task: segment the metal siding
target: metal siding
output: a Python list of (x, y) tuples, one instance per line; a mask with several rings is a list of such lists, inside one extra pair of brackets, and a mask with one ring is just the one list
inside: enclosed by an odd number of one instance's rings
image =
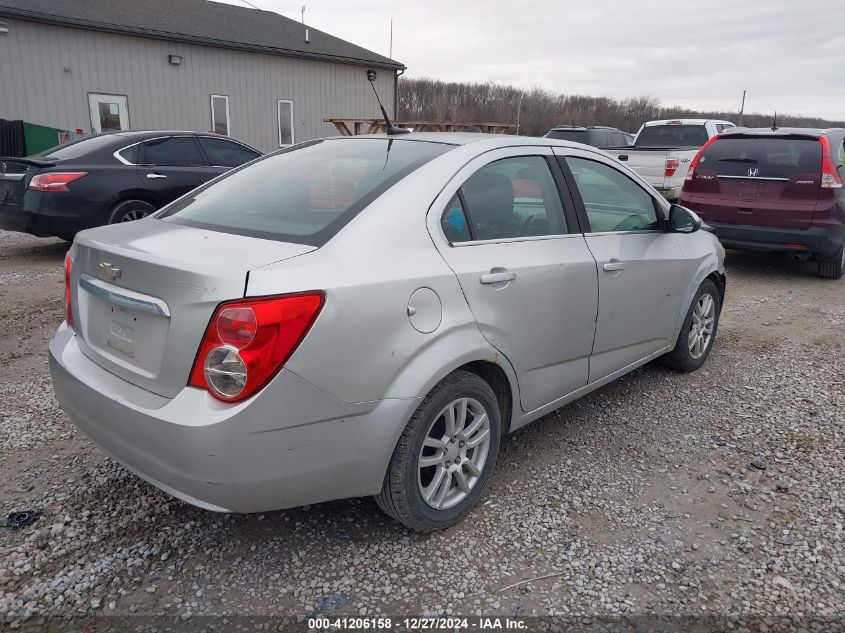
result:
[[(367, 118), (380, 115), (364, 73), (366, 67), (240, 51), (6, 19), (10, 32), (0, 37), (0, 118), (17, 119), (58, 128), (91, 130), (88, 93), (127, 95), (130, 124), (133, 129), (210, 129), (210, 93), (228, 95), (232, 136), (267, 152), (278, 147), (277, 100), (293, 100), (295, 138), (297, 142), (337, 134), (333, 125), (322, 122), (325, 117)], [(389, 113), (393, 102), (393, 72), (380, 68), (376, 86)], [(183, 56), (182, 66), (171, 66), (167, 60), (170, 54)]]

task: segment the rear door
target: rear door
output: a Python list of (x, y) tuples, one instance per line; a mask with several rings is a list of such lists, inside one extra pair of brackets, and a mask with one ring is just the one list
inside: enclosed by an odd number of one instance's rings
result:
[(149, 140), (140, 144), (137, 170), (142, 183), (155, 196), (159, 207), (170, 202), (216, 176), (216, 172), (206, 159), (198, 144), (196, 137), (188, 135), (163, 137)]
[(596, 264), (578, 227), (574, 210), (563, 206), (558, 187), (565, 187), (549, 147), (522, 147), (493, 151), (473, 160), (461, 170), (443, 192), (429, 214), (428, 225), (436, 246), (457, 276), (469, 306), (484, 337), (506, 357), (517, 372), (522, 409), (534, 410), (588, 384), (588, 358), (592, 347), (597, 306)]
[(794, 136), (760, 136), (732, 135), (715, 140), (703, 153), (691, 181), (686, 183), (685, 198), (705, 220), (715, 223), (761, 226), (797, 230), (810, 228), (821, 188), (821, 169), (822, 159), (821, 144), (817, 138)]
[(594, 345), (590, 361), (589, 380), (593, 383), (674, 343), (671, 339), (680, 313), (682, 300), (688, 288), (689, 266), (675, 235), (665, 231), (661, 203), (637, 182), (598, 155), (574, 150), (555, 149), (565, 160), (568, 174), (585, 229), (586, 242), (598, 265), (599, 307)]

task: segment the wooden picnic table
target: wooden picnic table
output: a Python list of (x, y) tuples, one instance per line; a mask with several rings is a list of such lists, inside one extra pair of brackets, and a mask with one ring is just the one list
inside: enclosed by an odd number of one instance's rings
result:
[[(412, 128), (419, 132), (477, 132), (497, 134), (515, 133), (517, 124), (486, 122), (462, 122), (458, 123), (446, 121), (418, 120), (401, 120), (392, 122), (395, 126), (400, 127)], [(368, 119), (360, 118), (327, 118), (324, 122), (333, 123), (341, 136), (352, 136), (364, 134), (386, 133), (386, 124), (384, 120), (375, 118)]]

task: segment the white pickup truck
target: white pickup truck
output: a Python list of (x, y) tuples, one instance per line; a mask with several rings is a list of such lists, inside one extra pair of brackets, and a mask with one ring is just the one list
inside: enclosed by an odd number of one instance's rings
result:
[(735, 126), (730, 121), (698, 119), (675, 119), (673, 120), (659, 120), (646, 122), (640, 129), (632, 146), (611, 148), (605, 150), (639, 174), (667, 199), (674, 202), (678, 199), (691, 161), (702, 145), (725, 129)]

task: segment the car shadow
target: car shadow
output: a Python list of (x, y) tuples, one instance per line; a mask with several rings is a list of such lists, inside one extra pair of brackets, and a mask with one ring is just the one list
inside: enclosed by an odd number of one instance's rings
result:
[(12, 260), (16, 263), (34, 264), (61, 265), (67, 252), (71, 246), (70, 242), (56, 238), (38, 238), (30, 235), (0, 231), (0, 262), (7, 260)]
[(817, 271), (817, 263), (815, 259), (799, 260), (780, 253), (769, 253), (752, 251), (734, 250), (728, 249), (726, 252), (725, 263), (728, 274), (732, 272), (751, 274), (764, 274), (768, 276), (779, 276), (785, 278), (818, 278)]

